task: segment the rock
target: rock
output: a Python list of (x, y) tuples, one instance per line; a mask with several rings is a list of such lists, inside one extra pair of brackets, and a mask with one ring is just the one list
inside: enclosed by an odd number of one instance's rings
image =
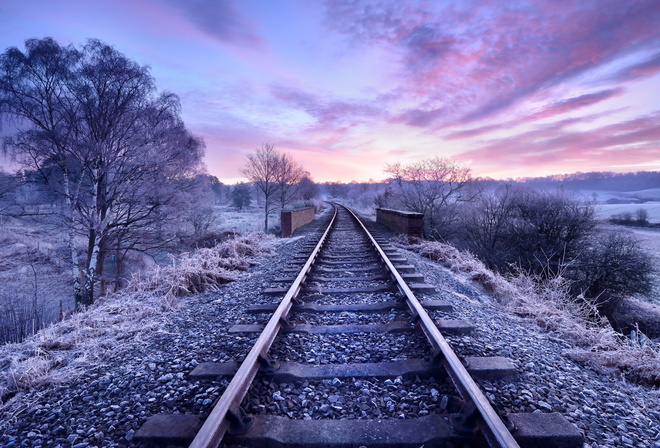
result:
[(553, 407), (549, 404), (547, 402), (541, 401), (539, 401), (535, 404), (541, 409), (548, 412), (552, 412), (553, 411)]

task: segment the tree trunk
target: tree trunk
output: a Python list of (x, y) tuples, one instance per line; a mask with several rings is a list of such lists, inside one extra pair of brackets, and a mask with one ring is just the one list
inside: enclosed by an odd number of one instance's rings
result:
[(90, 254), (89, 259), (83, 291), (83, 296), (82, 301), (83, 305), (91, 305), (94, 301), (94, 289), (97, 267), (99, 259), (100, 245), (99, 239), (97, 236), (94, 240), (89, 242), (92, 244), (92, 250)]
[(101, 241), (98, 257), (96, 273), (98, 278), (100, 278), (100, 286), (99, 297), (106, 295), (106, 281), (104, 277), (105, 259), (107, 254), (107, 250), (105, 246), (105, 242)]
[(265, 203), (264, 210), (265, 214), (264, 219), (264, 233), (268, 233), (268, 224), (269, 206), (269, 202), (266, 198)]
[(68, 172), (64, 171), (64, 190), (65, 202), (67, 217), (68, 222), (69, 220), (68, 233), (68, 243), (72, 266), (72, 277), (73, 283), (75, 308), (79, 309), (82, 304), (83, 297), (81, 283), (81, 274), (79, 264), (79, 259), (78, 252), (75, 246), (75, 224), (73, 204), (68, 177)]

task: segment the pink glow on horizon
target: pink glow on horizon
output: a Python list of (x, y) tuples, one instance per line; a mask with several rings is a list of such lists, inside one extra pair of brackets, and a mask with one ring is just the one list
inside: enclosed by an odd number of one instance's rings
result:
[(660, 169), (660, 3), (656, 0), (607, 0), (576, 2), (537, 0), (503, 2), (439, 0), (327, 0), (320, 2), (249, 0), (144, 0), (137, 2), (122, 0), (108, 4), (70, 0), (49, 3), (35, 0), (6, 0), (0, 7), (0, 50), (22, 44), (25, 38), (51, 36), (78, 44), (93, 36), (109, 43), (139, 63), (150, 65), (158, 87), (179, 94), (186, 126), (206, 139), (208, 172), (222, 179), (240, 180), (245, 155), (267, 142), (295, 156), (318, 181), (383, 179), (383, 165), (439, 155), (468, 162), (477, 176), (509, 177), (595, 170)]

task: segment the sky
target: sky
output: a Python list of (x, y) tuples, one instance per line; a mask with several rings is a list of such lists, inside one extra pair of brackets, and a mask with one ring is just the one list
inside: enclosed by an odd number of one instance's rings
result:
[(24, 49), (25, 38), (53, 37), (60, 43), (81, 45), (89, 38), (98, 38), (139, 63), (150, 67), (159, 89), (176, 93), (181, 98), (183, 119), (190, 130), (205, 139), (207, 171), (227, 184), (240, 180), (247, 155), (268, 142), (290, 154), (308, 170), (316, 182), (382, 180), (386, 163), (407, 163), (438, 156), (468, 165), (474, 175), (502, 179), (578, 172), (660, 170), (660, 0), (438, 0), (432, 1), (390, 0), (0, 0), (0, 52), (12, 46)]

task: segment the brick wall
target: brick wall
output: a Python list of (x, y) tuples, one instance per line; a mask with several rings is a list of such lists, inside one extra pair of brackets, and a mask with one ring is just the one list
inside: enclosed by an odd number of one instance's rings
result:
[(302, 209), (286, 211), (281, 211), (281, 230), (280, 237), (290, 237), (296, 229), (314, 220), (315, 214), (315, 208), (312, 207)]
[(422, 237), (424, 231), (423, 214), (414, 212), (413, 212), (376, 208), (376, 220), (390, 229), (395, 232), (405, 234), (409, 236)]

